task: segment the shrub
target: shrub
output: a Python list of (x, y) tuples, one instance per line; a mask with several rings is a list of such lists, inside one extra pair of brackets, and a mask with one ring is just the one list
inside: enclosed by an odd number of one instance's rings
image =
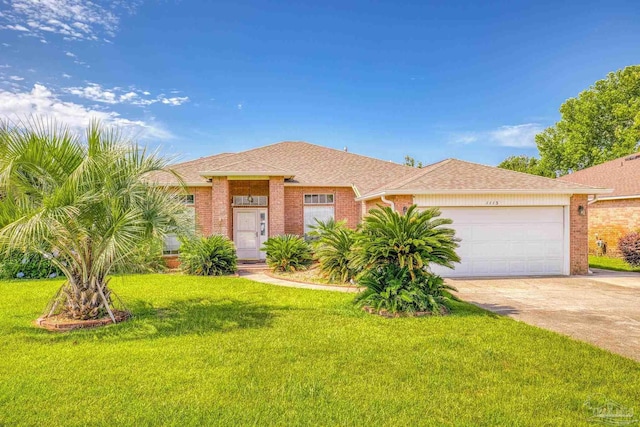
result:
[(640, 233), (634, 232), (626, 235), (621, 238), (618, 243), (618, 248), (622, 254), (625, 261), (629, 264), (634, 267), (640, 266)]
[(311, 247), (304, 239), (296, 235), (288, 234), (269, 238), (264, 244), (262, 250), (266, 251), (266, 261), (269, 267), (274, 271), (294, 271), (307, 269), (313, 261)]
[(50, 259), (46, 258), (42, 255), (38, 253), (25, 253), (18, 251), (10, 251), (12, 252), (0, 254), (0, 279), (13, 279), (17, 278), (32, 279), (50, 278), (58, 276), (62, 274), (60, 270), (51, 263)]
[(165, 261), (162, 255), (162, 250), (163, 244), (161, 239), (153, 239), (140, 245), (131, 255), (126, 261), (114, 264), (113, 274), (139, 274), (165, 272), (167, 268)]
[(436, 314), (443, 313), (447, 308), (443, 305), (449, 298), (445, 291), (454, 289), (445, 284), (442, 278), (429, 272), (429, 264), (432, 263), (453, 268), (453, 263), (461, 261), (455, 250), (458, 245), (454, 230), (443, 226), (452, 223), (451, 219), (437, 218), (440, 214), (437, 208), (428, 209), (420, 213), (414, 204), (403, 215), (387, 207), (378, 208), (370, 211), (356, 237), (352, 266), (363, 271), (358, 284), (367, 288), (356, 300), (359, 305), (372, 307), (375, 311), (388, 313), (427, 311)]
[(312, 243), (316, 257), (319, 261), (320, 270), (330, 281), (337, 282), (348, 282), (355, 277), (356, 270), (352, 265), (350, 261), (350, 257), (355, 238), (355, 232), (347, 227), (344, 221), (336, 222), (333, 219), (326, 222), (318, 221), (310, 235), (316, 238)]
[(433, 314), (441, 314), (447, 311), (446, 304), (452, 297), (446, 291), (456, 289), (445, 284), (443, 279), (439, 276), (419, 270), (413, 279), (409, 267), (400, 267), (394, 264), (389, 265), (368, 271), (360, 278), (359, 284), (367, 288), (364, 292), (356, 297), (356, 303), (362, 306), (369, 306), (379, 313), (387, 312), (393, 314), (401, 312), (407, 313), (424, 312), (429, 312)]
[(404, 215), (394, 211), (389, 206), (371, 210), (363, 222), (361, 231), (357, 234), (353, 260), (355, 267), (362, 270), (383, 267), (390, 264), (408, 268), (410, 275), (414, 277), (414, 271), (426, 268), (431, 263), (453, 268), (453, 262), (459, 262), (460, 258), (455, 251), (458, 245), (454, 230), (443, 226), (452, 223), (451, 219), (439, 218), (440, 212), (436, 207), (419, 212), (414, 204), (407, 211)]
[(179, 257), (181, 269), (187, 274), (205, 276), (215, 276), (234, 273), (237, 269), (237, 258), (235, 246), (232, 241), (225, 237), (220, 235), (214, 235), (209, 237), (199, 237), (185, 238), (181, 240), (181, 244)]

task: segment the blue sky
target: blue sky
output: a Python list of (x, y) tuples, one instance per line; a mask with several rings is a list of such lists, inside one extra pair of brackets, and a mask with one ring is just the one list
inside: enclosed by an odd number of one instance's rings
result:
[(495, 2), (382, 2), (336, 1), (308, 2), (228, 1), (160, 1), (0, 0), (0, 115), (21, 116), (34, 113), (51, 116), (79, 129), (92, 117), (129, 129), (147, 143), (184, 160), (225, 151), (238, 151), (284, 140), (300, 140), (400, 162), (406, 153), (428, 164), (450, 156), (494, 165), (510, 154), (536, 154), (532, 135), (559, 120), (558, 106), (610, 72), (640, 62), (640, 9), (635, 2)]

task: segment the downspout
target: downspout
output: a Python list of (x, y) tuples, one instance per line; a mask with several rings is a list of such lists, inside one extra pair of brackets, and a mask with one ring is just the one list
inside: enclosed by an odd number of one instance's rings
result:
[(393, 211), (395, 211), (395, 206), (394, 202), (387, 199), (386, 199), (385, 195), (382, 195), (381, 198), (382, 202), (389, 204)]

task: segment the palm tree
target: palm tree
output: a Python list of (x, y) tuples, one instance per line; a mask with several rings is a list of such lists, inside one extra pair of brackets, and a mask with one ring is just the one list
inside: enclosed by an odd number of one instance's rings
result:
[(31, 119), (20, 123), (2, 123), (0, 129), (0, 246), (5, 250), (35, 251), (41, 253), (63, 272), (67, 280), (49, 314), (59, 313), (75, 319), (95, 319), (108, 315), (115, 322), (112, 297), (108, 276), (114, 268), (127, 262), (141, 245), (181, 227), (183, 207), (174, 195), (165, 189), (151, 184), (149, 178), (150, 174), (167, 168), (167, 160), (126, 139), (118, 130), (105, 128), (95, 121), (88, 126), (84, 140), (67, 128), (45, 120)]

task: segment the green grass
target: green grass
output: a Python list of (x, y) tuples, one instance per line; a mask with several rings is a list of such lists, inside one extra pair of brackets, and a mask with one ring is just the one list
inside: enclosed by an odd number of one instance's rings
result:
[(0, 425), (194, 425), (510, 425), (587, 425), (587, 414), (582, 404), (591, 397), (607, 398), (640, 411), (640, 364), (574, 340), (460, 303), (449, 317), (388, 319), (366, 314), (351, 304), (354, 295), (271, 286), (236, 278), (185, 277), (178, 274), (116, 277), (111, 285), (135, 313), (134, 320), (100, 329), (58, 334), (34, 328), (33, 323), (61, 281), (0, 282)]
[(640, 272), (640, 267), (632, 267), (622, 259), (618, 258), (614, 258), (598, 256), (589, 255), (589, 266), (593, 268), (598, 268), (619, 271)]

